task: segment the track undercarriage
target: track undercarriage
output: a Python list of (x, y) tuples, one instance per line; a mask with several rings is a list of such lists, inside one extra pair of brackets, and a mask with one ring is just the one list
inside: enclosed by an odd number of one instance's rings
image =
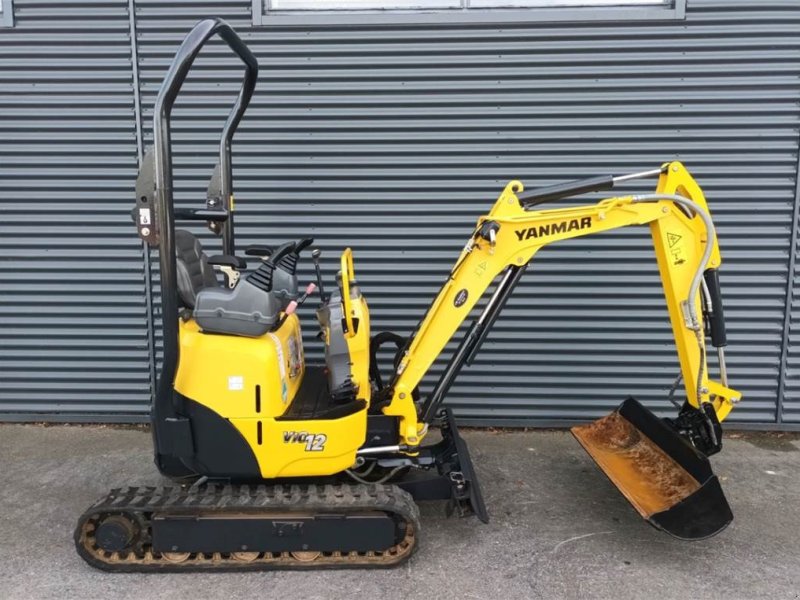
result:
[(244, 571), (248, 570), (393, 567), (407, 560), (414, 552), (420, 531), (419, 512), (415, 500), (447, 500), (449, 512), (463, 516), (474, 515), (486, 522), (488, 518), (466, 443), (460, 436), (449, 409), (441, 413), (441, 442), (420, 449), (419, 455), (403, 459), (378, 455), (369, 459), (386, 471), (395, 472), (398, 462), (413, 473), (392, 485), (386, 476), (377, 483), (300, 483), (263, 485), (205, 484), (118, 488), (93, 504), (80, 518), (73, 537), (79, 554), (93, 567), (115, 572)]
[(214, 484), (198, 487), (134, 487), (117, 489), (97, 502), (82, 515), (75, 533), (75, 541), (79, 554), (91, 565), (107, 571), (128, 572), (233, 571), (298, 568), (353, 567), (369, 568), (394, 566), (407, 560), (415, 550), (419, 526), (419, 512), (410, 495), (394, 485), (333, 485), (219, 486)]

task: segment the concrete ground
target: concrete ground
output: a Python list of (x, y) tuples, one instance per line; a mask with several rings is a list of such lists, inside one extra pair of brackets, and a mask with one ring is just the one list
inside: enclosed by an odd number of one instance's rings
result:
[(800, 597), (800, 443), (795, 436), (747, 434), (729, 436), (724, 452), (713, 460), (735, 514), (734, 524), (714, 539), (690, 543), (675, 540), (647, 525), (603, 476), (567, 432), (544, 431), (500, 433), (466, 431), (492, 519), (488, 526), (471, 519), (446, 519), (442, 504), (423, 505), (420, 549), (410, 562), (398, 569), (373, 571), (273, 572), (239, 574), (111, 575), (87, 567), (74, 551), (71, 532), (78, 515), (111, 486), (161, 483), (151, 461), (150, 436), (145, 431), (92, 427), (0, 425), (0, 463), (4, 475), (0, 489), (0, 598), (113, 598), (117, 599), (186, 598), (410, 599), (637, 598), (669, 598), (784, 599)]

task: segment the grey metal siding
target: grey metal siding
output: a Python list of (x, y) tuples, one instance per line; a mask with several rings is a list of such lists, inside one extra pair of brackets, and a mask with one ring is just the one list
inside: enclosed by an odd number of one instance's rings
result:
[[(183, 33), (203, 14), (221, 14), (243, 33), (262, 63), (261, 84), (235, 144), (239, 239), (242, 243), (313, 234), (325, 251), (329, 276), (342, 246), (354, 247), (357, 276), (370, 302), (374, 328), (409, 332), (430, 302), (479, 213), (488, 209), (507, 179), (522, 178), (530, 187), (602, 172), (618, 173), (651, 167), (676, 157), (686, 162), (704, 186), (718, 225), (725, 259), (723, 279), (730, 325), (730, 372), (747, 399), (734, 413), (734, 421), (775, 422), (798, 141), (799, 6), (789, 2), (689, 2), (686, 21), (653, 22), (510, 24), (506, 26), (288, 29), (251, 28), (249, 2), (173, 2), (169, 8), (154, 0), (137, 0), (142, 96), (147, 131), (158, 84)], [(473, 367), (464, 371), (449, 400), (461, 417), (484, 423), (550, 422), (599, 416), (631, 393), (658, 407), (666, 407), (665, 391), (678, 370), (647, 230), (633, 229), (547, 248), (538, 256)], [(182, 201), (200, 203), (215, 159), (215, 139), (241, 74), (225, 47), (218, 44), (205, 51), (175, 113)], [(304, 331), (313, 357), (315, 323), (306, 318)]]
[[(144, 143), (150, 143), (153, 99), (169, 62), (186, 31), (201, 17), (217, 14), (229, 20), (252, 46), (262, 65), (261, 79), (234, 146), (239, 243), (282, 240), (311, 233), (322, 248), (329, 282), (342, 247), (354, 247), (357, 277), (370, 303), (374, 329), (409, 333), (429, 304), (478, 216), (489, 208), (507, 180), (518, 177), (531, 187), (599, 173), (644, 170), (676, 157), (686, 163), (703, 186), (719, 229), (725, 263), (722, 277), (729, 321), (731, 378), (746, 398), (730, 418), (740, 422), (775, 424), (796, 187), (800, 114), (800, 4), (788, 1), (688, 1), (686, 21), (570, 23), (566, 22), (375, 27), (252, 28), (251, 1), (134, 0)], [(472, 368), (465, 370), (448, 400), (464, 421), (487, 424), (559, 423), (602, 415), (631, 393), (657, 408), (666, 408), (665, 392), (678, 370), (647, 229), (630, 229), (546, 248), (533, 263)], [(128, 221), (135, 166), (135, 127), (102, 115), (108, 107), (99, 101), (69, 122), (89, 119), (95, 126), (91, 143), (76, 146), (96, 162), (79, 166), (84, 177), (63, 176), (38, 201), (48, 204), (61, 189), (85, 199), (86, 184), (96, 194), (103, 261), (80, 253), (77, 266), (104, 275), (98, 286), (114, 303), (95, 295), (78, 296), (80, 301), (120, 307), (129, 323), (120, 335), (94, 311), (84, 350), (103, 354), (108, 345), (127, 340), (128, 383), (136, 389), (122, 400), (111, 369), (99, 370), (113, 388), (97, 394), (94, 408), (113, 413), (144, 410), (146, 329), (142, 321), (141, 257)], [(200, 57), (174, 112), (178, 201), (196, 206), (202, 202), (215, 159), (218, 133), (242, 72), (223, 44), (212, 44)], [(72, 237), (57, 229), (59, 210), (41, 205), (49, 221), (0, 242), (18, 253), (31, 251), (29, 235), (54, 230), (55, 238), (41, 240), (52, 255), (65, 238), (92, 248), (89, 235)], [(117, 54), (105, 50), (116, 29), (84, 32), (93, 42), (81, 51), (104, 98), (114, 95), (114, 83), (97, 83)], [(108, 12), (127, 2), (35, 4), (16, 1), (19, 22), (24, 28), (28, 8), (59, 17), (71, 11)], [(58, 153), (42, 147), (16, 185), (26, 195), (44, 185)], [(46, 370), (26, 356), (12, 364), (12, 353), (1, 365), (16, 364), (18, 388), (7, 401), (28, 407), (25, 384)], [(54, 308), (75, 310), (72, 297), (53, 287), (37, 295), (21, 289), (21, 308), (39, 305), (47, 293)], [(302, 309), (309, 356), (320, 357), (310, 305)], [(784, 405), (799, 415), (798, 388), (786, 379)], [(43, 17), (38, 27), (55, 27), (61, 37), (73, 33), (68, 23)], [(86, 362), (81, 379), (90, 380), (98, 366)], [(128, 42), (120, 23), (118, 52)], [(80, 82), (81, 69), (62, 78)], [(38, 116), (37, 127), (58, 122)], [(11, 43), (0, 30), (0, 49)], [(428, 387), (442, 369), (437, 364)]]
[[(791, 285), (787, 291), (785, 330), (786, 347), (784, 349), (785, 356), (783, 365), (783, 389), (779, 397), (779, 414), (783, 423), (800, 423), (800, 283), (797, 258), (800, 253), (800, 181), (798, 181), (795, 194), (793, 242), (794, 254), (790, 263)], [(798, 163), (798, 173), (800, 176), (800, 157)]]
[(75, 1), (15, 0), (15, 27), (0, 30), (0, 313), (0, 419), (123, 420), (141, 418), (149, 403), (149, 356), (146, 333), (145, 290), (141, 246), (131, 229), (129, 216), (137, 158), (127, 0)]
[(786, 366), (786, 376), (785, 388), (782, 405), (782, 420), (787, 423), (800, 423), (800, 300), (796, 283), (793, 296), (788, 351)]

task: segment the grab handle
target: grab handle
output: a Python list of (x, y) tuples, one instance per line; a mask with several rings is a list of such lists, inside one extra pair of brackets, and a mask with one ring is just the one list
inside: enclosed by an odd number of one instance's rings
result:
[(352, 302), (350, 296), (350, 284), (355, 280), (353, 262), (352, 252), (351, 248), (346, 248), (341, 256), (341, 282), (342, 308), (347, 329), (346, 336), (352, 338), (355, 334), (354, 322), (352, 312)]

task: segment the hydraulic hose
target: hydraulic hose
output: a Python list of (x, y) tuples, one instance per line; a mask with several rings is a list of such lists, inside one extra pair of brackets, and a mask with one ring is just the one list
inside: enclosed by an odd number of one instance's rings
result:
[(632, 202), (638, 203), (664, 200), (668, 200), (680, 205), (699, 216), (704, 223), (708, 238), (700, 263), (693, 277), (687, 300), (688, 308), (693, 330), (697, 331), (701, 329), (697, 316), (695, 304), (689, 300), (696, 297), (700, 287), (704, 270), (711, 256), (716, 236), (714, 225), (709, 214), (695, 202), (683, 196), (675, 194), (653, 193), (632, 196)]
[(691, 328), (696, 334), (700, 356), (700, 366), (697, 380), (696, 391), (698, 404), (702, 403), (702, 381), (705, 369), (706, 357), (706, 350), (704, 334), (699, 321), (694, 300), (697, 296), (703, 278), (703, 274), (711, 255), (716, 238), (716, 232), (710, 216), (703, 208), (693, 201), (679, 194), (652, 193), (632, 196), (632, 202), (636, 203), (645, 202), (654, 202), (665, 200), (671, 201), (685, 208), (688, 212), (693, 213), (700, 217), (705, 226), (707, 235), (707, 242), (699, 264), (692, 280), (686, 302), (691, 323)]

